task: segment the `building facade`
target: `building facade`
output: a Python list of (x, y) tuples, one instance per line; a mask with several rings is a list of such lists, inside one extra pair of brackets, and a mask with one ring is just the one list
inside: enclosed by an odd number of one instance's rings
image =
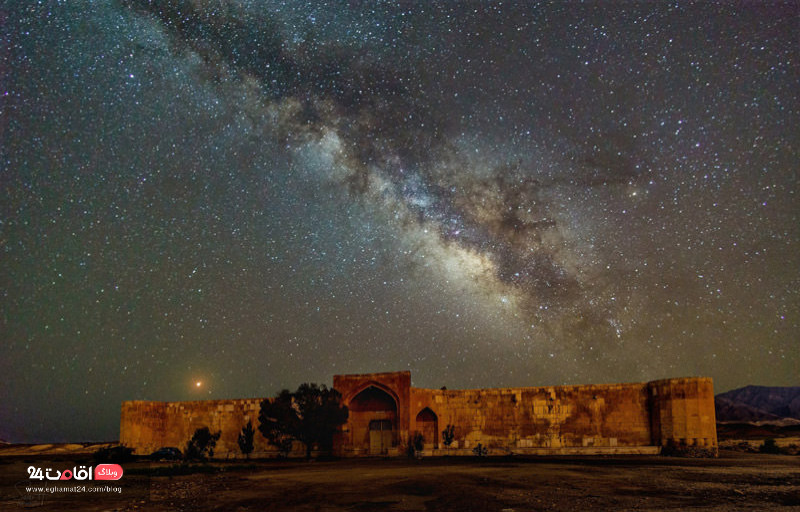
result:
[[(423, 437), (424, 454), (471, 455), (479, 444), (491, 454), (656, 454), (665, 447), (707, 455), (717, 455), (717, 443), (713, 385), (711, 378), (679, 378), (640, 383), (598, 385), (457, 390), (416, 388), (411, 386), (411, 374), (407, 372), (398, 372), (334, 376), (333, 387), (341, 393), (343, 403), (349, 408), (349, 418), (335, 438), (334, 451), (339, 456), (391, 456), (404, 454), (410, 438), (419, 432)], [(135, 449), (136, 454), (146, 454), (164, 446), (184, 447), (196, 429), (206, 426), (221, 433), (214, 456), (240, 457), (237, 439), (242, 427), (250, 420), (256, 428), (261, 399), (183, 402), (155, 402), (129, 401), (122, 404), (120, 443)], [(277, 455), (277, 450), (256, 433), (254, 457)], [(442, 431), (449, 428), (454, 435), (447, 445)], [(295, 454), (303, 454), (303, 447), (297, 443)]]

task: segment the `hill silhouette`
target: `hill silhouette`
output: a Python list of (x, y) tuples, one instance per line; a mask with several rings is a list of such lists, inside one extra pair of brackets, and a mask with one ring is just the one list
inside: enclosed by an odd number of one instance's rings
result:
[(775, 387), (751, 385), (716, 395), (715, 400), (716, 417), (718, 422), (785, 422), (793, 420), (800, 422), (800, 387)]

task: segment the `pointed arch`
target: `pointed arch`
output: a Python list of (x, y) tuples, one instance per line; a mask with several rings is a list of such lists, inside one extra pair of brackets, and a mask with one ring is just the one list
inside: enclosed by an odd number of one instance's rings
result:
[(429, 407), (425, 407), (418, 412), (415, 419), (416, 430), (422, 434), (424, 438), (424, 445), (426, 449), (436, 449), (439, 445), (438, 417), (434, 411)]
[(386, 390), (376, 386), (367, 386), (352, 397), (349, 402), (349, 409), (356, 412), (379, 411), (392, 411), (396, 416), (397, 412), (397, 400), (390, 394)]
[(364, 391), (372, 387), (382, 391), (389, 395), (394, 401), (396, 407), (399, 405), (400, 401), (396, 392), (387, 386), (377, 381), (370, 380), (362, 384), (353, 391), (343, 398), (343, 402), (347, 405), (350, 405), (351, 401)]
[(395, 394), (389, 389), (382, 385), (372, 382), (368, 382), (357, 391), (352, 394), (347, 403), (350, 413), (350, 423), (352, 444), (356, 448), (374, 455), (384, 454), (397, 445), (398, 439), (397, 435), (398, 401)]

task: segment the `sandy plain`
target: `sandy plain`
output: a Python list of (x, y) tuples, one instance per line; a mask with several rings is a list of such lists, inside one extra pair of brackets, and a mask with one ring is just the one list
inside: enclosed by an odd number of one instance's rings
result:
[(366, 511), (482, 511), (512, 512), (548, 510), (800, 510), (800, 456), (747, 453), (723, 450), (717, 459), (695, 459), (655, 456), (534, 458), (486, 458), (360, 459), (304, 461), (288, 460), (216, 461), (188, 468), (175, 463), (140, 460), (123, 464), (125, 475), (118, 482), (44, 482), (45, 487), (81, 483), (89, 486), (111, 485), (120, 491), (47, 493), (32, 488), (43, 483), (27, 478), (30, 466), (59, 470), (92, 463), (90, 448), (72, 450), (0, 454), (0, 510), (21, 510), (28, 507), (44, 511), (249, 511), (302, 511), (315, 512)]

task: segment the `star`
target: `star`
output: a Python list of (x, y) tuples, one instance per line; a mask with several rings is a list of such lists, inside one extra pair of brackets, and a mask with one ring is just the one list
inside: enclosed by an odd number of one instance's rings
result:
[(120, 401), (268, 396), (306, 382), (330, 383), (332, 375), (410, 369), (419, 388), (501, 387), (643, 381), (691, 375), (713, 376), (717, 392), (749, 384), (796, 385), (800, 315), (800, 207), (796, 196), (800, 106), (796, 81), (799, 52), (796, 3), (689, 4), (630, 2), (612, 12), (587, 5), (478, 4), (414, 2), (371, 6), (299, 2), (152, 2), (132, 0), (88, 6), (80, 2), (14, 4), (4, 13), (8, 52), (3, 53), (2, 244), (3, 394), (0, 439), (25, 442), (117, 439)]

